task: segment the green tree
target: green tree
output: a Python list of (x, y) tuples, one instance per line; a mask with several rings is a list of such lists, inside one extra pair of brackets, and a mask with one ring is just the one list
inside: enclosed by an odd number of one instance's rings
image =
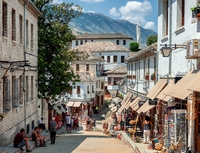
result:
[(139, 43), (137, 42), (131, 42), (130, 44), (130, 48), (131, 52), (137, 52), (139, 49)]
[[(81, 15), (82, 8), (77, 5), (74, 7), (73, 3), (69, 4), (64, 3), (60, 4), (53, 4), (51, 0), (33, 0), (33, 2), (39, 10), (41, 14), (38, 19), (38, 91), (43, 95), (54, 98), (55, 96), (60, 94), (64, 91), (70, 91), (70, 86), (69, 82), (76, 83), (79, 79), (70, 68), (70, 62), (79, 58), (80, 58), (78, 54), (72, 50), (69, 50), (69, 43), (75, 37), (69, 27), (68, 24), (72, 19), (77, 17)], [(48, 80), (49, 84), (45, 85)]]
[(149, 46), (152, 44), (157, 42), (157, 35), (154, 35), (150, 36), (147, 38), (146, 45)]

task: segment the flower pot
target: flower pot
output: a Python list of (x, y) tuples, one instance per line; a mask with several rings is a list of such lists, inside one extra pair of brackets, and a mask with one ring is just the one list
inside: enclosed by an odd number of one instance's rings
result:
[(147, 75), (146, 74), (145, 79), (149, 81), (149, 75)]
[(151, 76), (151, 80), (155, 81), (155, 76)]

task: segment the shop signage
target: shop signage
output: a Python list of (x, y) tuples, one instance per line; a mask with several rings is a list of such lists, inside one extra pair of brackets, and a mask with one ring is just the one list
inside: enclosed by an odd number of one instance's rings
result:
[(152, 99), (154, 100), (149, 99), (149, 105), (157, 105), (157, 98)]
[(139, 101), (138, 104), (139, 108), (140, 107), (146, 102), (144, 101)]

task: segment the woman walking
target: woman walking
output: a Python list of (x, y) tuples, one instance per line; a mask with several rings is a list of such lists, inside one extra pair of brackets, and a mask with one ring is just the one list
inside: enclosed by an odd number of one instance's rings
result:
[(150, 131), (153, 126), (150, 120), (150, 117), (149, 116), (145, 116), (145, 121), (143, 123), (143, 128), (144, 132), (143, 130), (143, 136), (144, 138), (143, 143), (147, 143), (150, 139)]

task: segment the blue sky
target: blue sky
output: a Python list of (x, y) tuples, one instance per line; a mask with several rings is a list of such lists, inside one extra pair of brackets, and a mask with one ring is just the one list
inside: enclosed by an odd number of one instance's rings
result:
[(135, 24), (137, 24), (141, 23), (141, 26), (144, 28), (153, 30), (157, 32), (157, 13), (158, 11), (157, 0), (133, 0), (135, 1), (127, 0), (54, 0), (54, 3), (63, 3), (61, 2), (72, 3), (77, 4), (82, 7), (84, 12), (90, 12), (101, 13), (111, 18), (116, 19), (122, 19), (127, 20)]

